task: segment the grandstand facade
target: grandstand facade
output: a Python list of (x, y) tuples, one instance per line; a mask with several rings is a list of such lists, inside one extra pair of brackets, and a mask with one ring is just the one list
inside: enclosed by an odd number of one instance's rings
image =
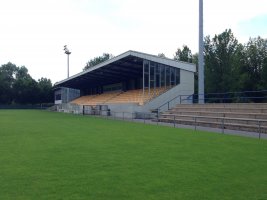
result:
[[(147, 112), (158, 107), (173, 98), (179, 95), (188, 95), (188, 100), (190, 103), (190, 97), (194, 92), (194, 75), (196, 68), (194, 64), (184, 62), (180, 62), (169, 59), (134, 51), (127, 51), (127, 52), (106, 61), (59, 82), (55, 83), (55, 104), (60, 105), (68, 105), (64, 107), (70, 110), (73, 105), (82, 108), (83, 112), (85, 107), (88, 109), (98, 109), (121, 112), (127, 112), (131, 113), (138, 112)], [(173, 106), (178, 103), (179, 99), (173, 103)]]

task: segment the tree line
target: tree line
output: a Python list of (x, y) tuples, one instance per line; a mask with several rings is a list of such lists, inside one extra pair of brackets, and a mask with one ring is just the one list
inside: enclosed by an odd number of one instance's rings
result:
[[(230, 29), (226, 29), (223, 33), (216, 35), (212, 38), (209, 36), (205, 37), (204, 42), (204, 53), (205, 93), (233, 92), (240, 91), (252, 91), (267, 90), (267, 40), (260, 37), (250, 38), (248, 42), (244, 44), (239, 43)], [(184, 45), (182, 48), (178, 48), (174, 56), (174, 60), (184, 61), (194, 63), (198, 66), (198, 54), (192, 54), (192, 53), (188, 46)], [(198, 73), (195, 74), (195, 83), (197, 84), (198, 80)], [(197, 92), (197, 86), (195, 88)]]
[(22, 105), (29, 104), (33, 104), (48, 103), (53, 102), (53, 93), (51, 80), (46, 78), (42, 78), (37, 81), (32, 78), (28, 72), (28, 69), (24, 66), (19, 67), (9, 62), (10, 63), (4, 64), (0, 67), (0, 104), (24, 104)]

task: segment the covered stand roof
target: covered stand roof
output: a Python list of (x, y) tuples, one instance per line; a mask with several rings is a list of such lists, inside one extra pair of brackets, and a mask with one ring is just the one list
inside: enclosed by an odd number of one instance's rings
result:
[(55, 87), (67, 87), (79, 89), (85, 89), (91, 87), (116, 83), (140, 77), (142, 77), (143, 70), (143, 61), (144, 59), (152, 61), (174, 67), (193, 72), (195, 72), (195, 66), (196, 65), (184, 62), (180, 62), (169, 59), (147, 54), (134, 51), (127, 51), (127, 52), (101, 63), (82, 72), (72, 76), (59, 82), (55, 83)]

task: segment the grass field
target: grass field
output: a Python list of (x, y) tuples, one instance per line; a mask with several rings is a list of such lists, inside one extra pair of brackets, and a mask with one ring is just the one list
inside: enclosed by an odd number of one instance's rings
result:
[(102, 199), (165, 199), (202, 199), (267, 200), (267, 141), (263, 140), (198, 131), (166, 127), (88, 117), (43, 111), (25, 110), (0, 110), (0, 200), (17, 199), (33, 200), (50, 199), (56, 200), (63, 199), (91, 199), (95, 200)]

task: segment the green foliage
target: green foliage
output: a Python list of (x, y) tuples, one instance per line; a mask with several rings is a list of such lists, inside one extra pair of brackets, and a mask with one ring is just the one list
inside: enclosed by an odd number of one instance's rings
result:
[(14, 95), (13, 87), (15, 80), (17, 69), (16, 65), (13, 64), (9, 62), (10, 63), (5, 64), (0, 67), (0, 103), (3, 104), (9, 104), (12, 102)]
[(241, 89), (252, 90), (258, 90), (267, 89), (266, 85), (264, 86), (265, 80), (266, 82), (267, 77), (265, 73), (267, 54), (267, 40), (265, 40), (259, 37), (255, 38), (250, 38), (248, 43), (244, 45), (243, 54), (243, 58), (242, 62), (243, 62), (239, 70), (240, 75), (246, 78), (242, 79), (241, 80), (241, 85), (245, 86)]
[(47, 199), (117, 199), (184, 199), (212, 200), (217, 199), (237, 200), (266, 199), (267, 195), (266, 189), (267, 171), (267, 141), (263, 140), (183, 129), (150, 125), (65, 114), (40, 111), (10, 110), (0, 110), (1, 129), (0, 134), (0, 183), (0, 199), (40, 200)]
[[(267, 40), (260, 37), (254, 38), (250, 38), (246, 44), (242, 45), (237, 40), (230, 29), (223, 31), (223, 33), (216, 35), (212, 38), (207, 36), (204, 41), (205, 79), (205, 93), (213, 93), (237, 91), (260, 90), (267, 90)], [(198, 74), (198, 55), (196, 54), (192, 56), (191, 51), (185, 44), (182, 50), (178, 48), (174, 58), (176, 60), (196, 63), (197, 71), (195, 77), (195, 92), (197, 92)]]
[(104, 55), (96, 57), (87, 62), (86, 65), (83, 70), (84, 71), (94, 66), (107, 60), (108, 60), (113, 57), (112, 54), (104, 53), (102, 54)]
[(38, 101), (41, 103), (53, 102), (54, 98), (53, 94), (52, 83), (50, 79), (44, 78), (42, 76), (42, 78), (38, 80), (38, 88), (39, 92), (38, 96), (40, 100)]
[(160, 53), (159, 52), (158, 57), (162, 58), (166, 58), (166, 57), (164, 53)]
[(174, 60), (175, 60), (187, 62), (192, 63), (193, 60), (192, 53), (188, 46), (185, 45), (184, 44), (182, 49), (178, 48), (176, 52), (175, 51)]
[(266, 89), (267, 87), (267, 56), (264, 60), (263, 65), (261, 77), (262, 88)]
[(29, 104), (44, 103), (48, 103), (53, 101), (53, 95), (52, 84), (50, 80), (45, 78), (41, 78), (37, 83), (28, 73), (27, 68), (23, 66), (18, 68), (16, 65), (9, 62), (9, 63), (5, 64), (0, 67), (0, 104), (13, 104), (11, 103), (20, 104)]
[(235, 90), (235, 85), (233, 85), (235, 78), (234, 63), (235, 57), (237, 53), (238, 47), (238, 42), (231, 31), (232, 30), (226, 30), (226, 31), (216, 36), (212, 40), (208, 37), (205, 38), (205, 77), (206, 91), (211, 92), (227, 92)]
[(29, 76), (24, 76), (26, 77), (17, 78), (14, 84), (13, 91), (14, 89), (14, 102), (20, 104), (32, 104), (37, 103), (38, 88), (37, 84), (38, 83)]

